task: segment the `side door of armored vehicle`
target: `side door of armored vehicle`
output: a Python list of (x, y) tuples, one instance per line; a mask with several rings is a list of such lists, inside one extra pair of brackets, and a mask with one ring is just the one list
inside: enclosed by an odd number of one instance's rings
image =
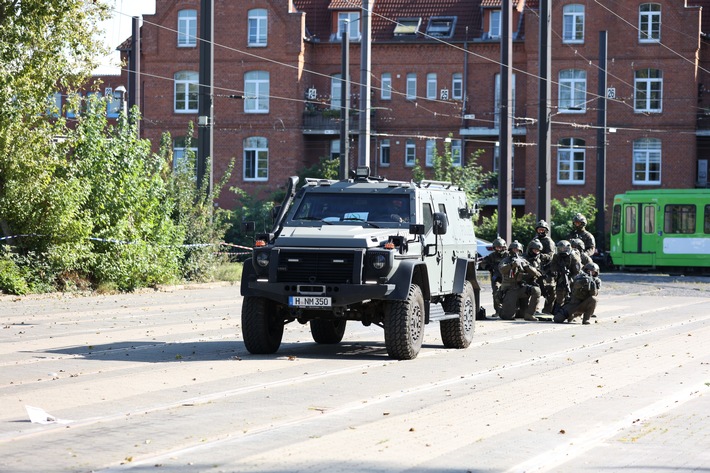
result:
[(437, 242), (437, 237), (434, 233), (433, 228), (435, 205), (432, 199), (431, 192), (427, 191), (420, 192), (419, 204), (421, 207), (421, 221), (425, 228), (425, 232), (422, 236), (422, 250), (423, 260), (427, 268), (430, 290), (432, 294), (439, 294), (441, 287), (441, 269), (440, 264), (441, 256), (438, 248), (436, 252)]
[(439, 252), (441, 256), (440, 269), (440, 293), (450, 293), (453, 285), (456, 267), (456, 259), (458, 255), (459, 245), (456, 244), (456, 219), (458, 219), (458, 210), (455, 202), (451, 195), (443, 193), (434, 193), (434, 199), (437, 212), (445, 214), (447, 219), (448, 227), (447, 233), (439, 236)]

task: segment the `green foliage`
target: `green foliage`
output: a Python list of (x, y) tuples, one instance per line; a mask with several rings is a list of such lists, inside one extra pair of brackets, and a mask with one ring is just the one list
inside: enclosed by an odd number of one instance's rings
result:
[[(551, 199), (551, 220), (550, 224), (553, 241), (558, 241), (567, 238), (572, 229), (572, 217), (578, 212), (584, 214), (588, 221), (587, 229), (593, 233), (596, 212), (595, 197), (591, 195), (577, 196), (565, 199), (561, 202), (555, 199)], [(525, 246), (535, 235), (535, 227), (538, 220), (535, 215), (529, 213), (518, 217), (512, 215), (511, 221), (513, 239), (517, 240)], [(476, 226), (476, 235), (480, 238), (491, 241), (498, 236), (498, 214), (496, 210), (492, 216), (481, 220), (480, 224)]]
[(328, 157), (321, 157), (318, 163), (314, 164), (313, 166), (302, 169), (302, 171), (298, 173), (299, 181), (299, 187), (302, 187), (306, 178), (312, 178), (336, 180), (339, 179), (340, 160), (336, 159), (332, 159)]
[(11, 294), (22, 295), (29, 293), (30, 289), (25, 279), (25, 271), (16, 264), (11, 257), (8, 249), (4, 248), (0, 254), (0, 289), (1, 289)]

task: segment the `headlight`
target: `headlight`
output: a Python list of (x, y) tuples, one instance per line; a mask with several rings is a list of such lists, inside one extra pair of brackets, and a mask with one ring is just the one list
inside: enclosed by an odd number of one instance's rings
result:
[(383, 269), (386, 265), (387, 261), (386, 257), (382, 254), (375, 254), (377, 255), (373, 255), (371, 262), (374, 269), (379, 270)]
[(259, 267), (266, 268), (269, 264), (269, 253), (267, 252), (261, 252), (256, 255), (256, 262)]

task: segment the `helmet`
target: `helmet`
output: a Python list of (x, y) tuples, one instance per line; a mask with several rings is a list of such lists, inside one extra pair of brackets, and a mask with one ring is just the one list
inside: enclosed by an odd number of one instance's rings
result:
[(538, 251), (542, 251), (543, 247), (542, 243), (538, 240), (534, 239), (528, 244), (527, 251), (529, 254), (533, 249), (537, 249)]
[(517, 250), (519, 252), (517, 253), (522, 253), (523, 249), (523, 245), (516, 240), (510, 244), (510, 245), (508, 249), (511, 251)]
[(585, 246), (584, 241), (578, 238), (574, 238), (569, 240), (573, 248), (576, 248), (582, 251), (586, 250), (585, 249)]
[(584, 265), (583, 269), (586, 273), (590, 274), (595, 273), (592, 275), (597, 276), (599, 273), (599, 266), (595, 263), (591, 262)]
[(566, 240), (560, 240), (556, 245), (558, 253), (570, 254), (572, 248), (570, 242)]
[(581, 223), (583, 227), (587, 225), (587, 220), (585, 216), (580, 213), (576, 213), (573, 218), (573, 223)]
[(507, 248), (507, 243), (502, 237), (498, 237), (492, 242), (492, 246), (495, 248), (502, 247), (503, 249)]
[(535, 229), (536, 229), (537, 232), (541, 228), (545, 230), (545, 233), (548, 233), (550, 229), (548, 223), (543, 219), (541, 219), (537, 224)]

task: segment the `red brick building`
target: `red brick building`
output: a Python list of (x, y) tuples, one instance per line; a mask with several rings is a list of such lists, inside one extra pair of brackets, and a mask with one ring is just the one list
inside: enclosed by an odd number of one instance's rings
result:
[[(561, 0), (551, 2), (552, 71), (551, 184), (553, 199), (595, 193), (598, 176), (596, 162), (599, 53), (599, 30), (608, 31), (606, 156), (607, 202), (617, 193), (636, 188), (688, 188), (704, 185), (699, 167), (710, 155), (710, 116), (707, 43), (702, 29), (706, 0), (623, 1)], [(219, 177), (232, 157), (237, 164), (230, 184), (254, 193), (283, 186), (287, 177), (327, 156), (338, 156), (339, 142), (341, 46), (339, 20), (350, 19), (351, 108), (359, 106), (361, 0), (214, 0), (214, 148), (215, 176)], [(372, 0), (370, 165), (374, 173), (393, 179), (410, 179), (415, 159), (424, 166), (434, 147), (441, 152), (449, 135), (455, 157), (464, 164), (476, 150), (484, 151), (478, 162), (487, 170), (498, 169), (501, 0)], [(172, 133), (178, 153), (189, 121), (197, 122), (200, 0), (156, 0), (156, 14), (145, 16), (142, 23), (141, 80), (142, 135), (157, 144), (163, 131)], [(539, 30), (538, 1), (513, 1), (513, 173), (514, 203), (520, 210), (535, 213), (537, 205), (538, 34)], [(351, 168), (358, 162), (357, 116), (351, 116), (350, 157)]]

